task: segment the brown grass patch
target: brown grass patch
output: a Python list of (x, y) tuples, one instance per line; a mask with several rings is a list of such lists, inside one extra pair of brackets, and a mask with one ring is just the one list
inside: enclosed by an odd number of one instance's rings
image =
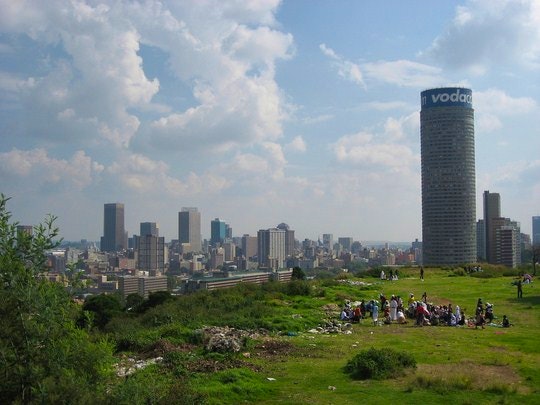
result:
[(529, 389), (521, 384), (520, 378), (513, 368), (507, 365), (483, 365), (468, 361), (463, 362), (440, 365), (419, 364), (415, 373), (410, 376), (409, 389), (420, 388), (434, 390), (442, 394), (450, 391), (459, 390), (477, 390), (491, 392), (500, 394), (517, 392), (521, 394), (529, 394)]

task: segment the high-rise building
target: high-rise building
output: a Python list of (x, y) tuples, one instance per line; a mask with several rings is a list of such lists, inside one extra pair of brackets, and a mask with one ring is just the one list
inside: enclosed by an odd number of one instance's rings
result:
[(243, 255), (244, 255), (246, 259), (249, 259), (257, 255), (257, 248), (258, 250), (257, 241), (257, 237), (255, 236), (251, 236), (247, 234), (244, 234), (242, 238), (242, 243), (241, 243)]
[(155, 276), (163, 274), (165, 267), (165, 245), (164, 238), (150, 234), (145, 235), (141, 235), (138, 240), (138, 266), (139, 270), (146, 271), (152, 276)]
[(267, 267), (273, 269), (278, 269), (283, 268), (286, 257), (285, 252), (285, 237), (286, 231), (282, 229), (272, 228), (265, 230), (259, 230), (257, 238), (258, 242), (258, 262), (260, 267)]
[(155, 236), (159, 236), (159, 228), (156, 222), (143, 222), (141, 223), (140, 224), (140, 236), (144, 236), (148, 235)]
[(485, 241), (486, 237), (485, 228), (485, 224), (484, 219), (479, 219), (476, 224), (477, 246), (477, 255), (478, 261), (482, 262), (486, 261), (486, 243)]
[(323, 234), (323, 245), (328, 251), (332, 251), (333, 249), (333, 234)]
[(127, 247), (127, 239), (124, 224), (124, 204), (120, 203), (109, 203), (104, 205), (104, 231), (100, 246), (101, 250), (105, 252), (113, 252), (125, 250)]
[(285, 255), (286, 257), (290, 257), (294, 256), (295, 241), (294, 230), (291, 230), (288, 224), (284, 223), (281, 223), (275, 228), (285, 230)]
[(532, 242), (533, 246), (540, 246), (540, 216), (533, 216), (532, 219)]
[(484, 256), (488, 263), (496, 263), (496, 250), (497, 250), (495, 242), (496, 234), (496, 230), (493, 223), (495, 219), (501, 217), (501, 210), (500, 197), (499, 193), (491, 193), (487, 189), (483, 194), (483, 207), (484, 229), (485, 252)]
[(423, 264), (428, 265), (451, 265), (476, 262), (476, 204), (474, 126), (474, 112), (472, 104), (472, 90), (463, 88), (437, 88), (421, 92), (421, 151), (422, 199)]
[(223, 242), (226, 237), (226, 228), (227, 224), (223, 221), (218, 218), (211, 221), (211, 237), (210, 241), (211, 245), (216, 246)]
[(194, 252), (202, 252), (201, 237), (201, 217), (196, 207), (183, 207), (178, 216), (178, 228), (179, 242), (182, 244), (190, 244), (190, 250)]
[(498, 227), (496, 231), (496, 263), (508, 266), (514, 268), (521, 264), (521, 253), (520, 232), (520, 228), (514, 224), (509, 224)]
[(352, 247), (353, 239), (352, 237), (338, 237), (338, 242), (342, 247), (345, 251), (350, 252)]

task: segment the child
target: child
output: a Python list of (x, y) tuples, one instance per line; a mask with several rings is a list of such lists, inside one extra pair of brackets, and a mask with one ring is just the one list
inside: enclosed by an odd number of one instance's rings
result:
[(506, 328), (510, 327), (511, 324), (510, 324), (508, 319), (506, 315), (503, 315), (502, 326), (502, 327)]

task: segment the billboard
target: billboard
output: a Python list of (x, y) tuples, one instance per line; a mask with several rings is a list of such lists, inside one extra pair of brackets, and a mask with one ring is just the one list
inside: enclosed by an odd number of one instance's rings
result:
[(472, 92), (470, 89), (455, 87), (450, 87), (446, 88), (439, 88), (426, 90), (421, 93), (421, 109), (437, 107), (459, 107), (472, 108)]

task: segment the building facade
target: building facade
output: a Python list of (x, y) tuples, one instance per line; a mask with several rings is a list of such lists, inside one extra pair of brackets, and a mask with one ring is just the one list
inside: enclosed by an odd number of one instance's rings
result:
[(496, 263), (496, 253), (497, 249), (495, 241), (496, 237), (496, 229), (494, 225), (494, 220), (501, 217), (500, 193), (490, 193), (488, 190), (483, 192), (483, 206), (484, 228), (484, 237), (485, 251), (483, 256), (488, 263)]
[(223, 242), (226, 237), (227, 228), (226, 223), (218, 218), (211, 221), (211, 237), (210, 242), (212, 246), (217, 246)]
[(124, 204), (120, 203), (108, 203), (104, 205), (104, 230), (100, 245), (101, 251), (108, 252), (115, 252), (125, 250), (127, 247), (127, 240), (124, 223)]
[(421, 92), (421, 151), (422, 199), (423, 264), (428, 265), (452, 265), (476, 262), (476, 245), (476, 193), (475, 170), (474, 117), (471, 90), (462, 88), (437, 88)]
[(258, 245), (258, 259), (259, 267), (262, 267), (274, 269), (279, 269), (284, 267), (286, 257), (285, 250), (286, 249), (285, 242), (285, 238), (286, 230), (275, 228), (264, 230), (259, 230), (257, 235)]
[(532, 242), (533, 246), (540, 246), (540, 216), (533, 216), (532, 219)]
[(196, 207), (183, 207), (178, 216), (178, 236), (180, 244), (189, 244), (190, 251), (195, 252), (202, 252), (201, 233), (201, 216)]

